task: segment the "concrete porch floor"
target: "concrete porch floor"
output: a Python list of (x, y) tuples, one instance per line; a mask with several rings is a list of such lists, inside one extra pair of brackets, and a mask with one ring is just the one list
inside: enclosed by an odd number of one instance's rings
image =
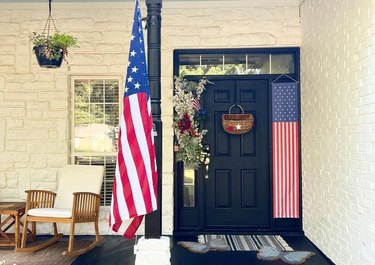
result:
[[(176, 244), (179, 240), (190, 241), (196, 241), (196, 237), (184, 237), (180, 236), (171, 238), (171, 265), (246, 265), (285, 265), (284, 261), (264, 261), (257, 259), (256, 254), (258, 252), (246, 251), (212, 252), (204, 254), (194, 254)], [(72, 264), (77, 265), (135, 265), (135, 257), (133, 252), (134, 240), (127, 240), (119, 236), (104, 236), (103, 244), (89, 252), (78, 257)], [(304, 236), (282, 236), (294, 250), (314, 251), (316, 255), (307, 260), (303, 265), (327, 265), (334, 264)], [(77, 239), (84, 239), (88, 237), (77, 237)]]

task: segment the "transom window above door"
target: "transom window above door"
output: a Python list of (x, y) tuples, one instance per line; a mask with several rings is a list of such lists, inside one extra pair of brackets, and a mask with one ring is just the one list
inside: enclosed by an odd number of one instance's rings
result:
[(249, 75), (272, 74), (295, 74), (296, 65), (295, 64), (295, 54), (286, 52), (264, 53), (266, 52), (250, 52), (229, 49), (224, 50), (211, 50), (208, 54), (206, 49), (204, 54), (197, 51), (191, 50), (185, 53), (183, 52), (177, 52), (178, 69), (177, 70), (179, 75)]

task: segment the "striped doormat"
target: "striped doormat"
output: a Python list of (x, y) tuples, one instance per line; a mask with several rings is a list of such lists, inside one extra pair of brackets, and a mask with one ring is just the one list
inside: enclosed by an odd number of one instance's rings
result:
[(280, 235), (202, 235), (198, 236), (198, 243), (206, 243), (212, 240), (219, 239), (223, 239), (230, 247), (232, 251), (258, 251), (261, 246), (268, 246), (273, 247), (281, 251), (293, 251), (293, 250)]

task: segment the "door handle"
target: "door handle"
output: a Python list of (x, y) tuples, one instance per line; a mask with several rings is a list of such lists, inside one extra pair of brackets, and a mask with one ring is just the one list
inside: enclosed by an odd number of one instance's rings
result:
[(205, 158), (204, 162), (205, 166), (205, 179), (208, 179), (209, 177), (209, 166), (210, 160), (209, 155)]
[(205, 179), (208, 179), (209, 175), (209, 171), (210, 155), (210, 147), (208, 144), (204, 146), (202, 154), (203, 156), (201, 161), (204, 163), (204, 169)]

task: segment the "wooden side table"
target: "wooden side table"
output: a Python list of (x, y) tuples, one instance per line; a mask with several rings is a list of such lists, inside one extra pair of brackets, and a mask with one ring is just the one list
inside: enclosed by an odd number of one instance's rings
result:
[[(0, 246), (14, 246), (16, 251), (20, 246), (20, 228), (23, 224), (20, 219), (25, 214), (25, 210), (26, 202), (0, 202)], [(7, 231), (14, 225), (14, 234), (7, 233)], [(1, 221), (1, 215), (8, 215), (4, 221)], [(28, 232), (32, 232), (29, 229)]]

